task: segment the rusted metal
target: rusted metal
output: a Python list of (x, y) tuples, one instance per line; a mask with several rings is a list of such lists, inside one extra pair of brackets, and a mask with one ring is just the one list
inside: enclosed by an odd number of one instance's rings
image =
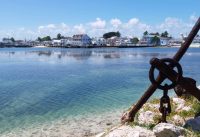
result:
[[(152, 84), (156, 84), (157, 85), (159, 89), (164, 90), (168, 90), (174, 88), (175, 88), (175, 87), (182, 76), (183, 73), (182, 68), (180, 64), (174, 60), (169, 58), (160, 59), (160, 60), (156, 58), (152, 58), (150, 62), (151, 66), (149, 73), (149, 78)], [(171, 85), (165, 84), (163, 87), (160, 83), (160, 86), (156, 81), (154, 77), (154, 70), (157, 69), (159, 70), (161, 76), (163, 76), (164, 75), (167, 79), (169, 75), (164, 72), (169, 71), (168, 69), (172, 70), (174, 66), (175, 69), (176, 67), (178, 71), (175, 79), (174, 77)], [(174, 71), (172, 71), (172, 76), (175, 76)], [(161, 66), (164, 65), (165, 65), (165, 68)], [(166, 65), (167, 62), (170, 65)]]
[[(166, 65), (165, 63), (161, 61), (162, 62), (153, 62), (156, 63), (162, 63), (158, 65), (157, 64), (156, 68), (161, 71), (161, 72), (156, 79), (156, 85), (155, 83), (149, 86), (149, 87), (143, 95), (138, 101), (131, 109), (129, 112), (122, 116), (121, 121), (122, 123), (134, 121), (134, 118), (139, 109), (145, 104), (150, 97), (155, 91), (162, 82), (167, 78), (171, 80), (173, 82), (179, 82), (174, 85), (176, 85), (175, 90), (179, 95), (186, 93), (188, 93), (194, 96), (200, 101), (200, 92), (196, 86), (196, 81), (190, 78), (185, 78), (181, 76), (178, 76), (181, 74), (176, 72), (173, 69), (177, 64), (170, 63), (170, 65)], [(179, 62), (182, 57), (185, 53), (189, 47), (200, 28), (200, 16), (192, 29), (190, 33), (187, 38), (173, 58), (172, 58), (174, 62)]]
[(171, 108), (170, 99), (168, 95), (168, 89), (166, 88), (168, 88), (166, 84), (164, 86), (166, 89), (163, 90), (163, 95), (160, 100), (160, 106), (159, 110), (162, 114), (162, 118), (161, 118), (160, 122), (165, 123), (167, 122), (166, 117), (168, 115), (171, 113)]
[(197, 87), (196, 85), (196, 81), (191, 78), (185, 77), (182, 76), (182, 72), (180, 70), (180, 74), (179, 72), (177, 72), (171, 68), (163, 62), (160, 60), (156, 58), (155, 59), (154, 58), (152, 62), (151, 60), (151, 64), (153, 64), (153, 66), (159, 70), (163, 75), (171, 81), (177, 84), (176, 85), (174, 88), (175, 91), (178, 96), (180, 96), (184, 94), (190, 94), (197, 98), (200, 102), (200, 91)]

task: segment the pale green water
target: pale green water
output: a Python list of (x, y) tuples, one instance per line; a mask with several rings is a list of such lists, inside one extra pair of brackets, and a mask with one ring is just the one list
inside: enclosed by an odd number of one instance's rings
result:
[[(150, 83), (148, 78), (149, 64), (149, 60), (153, 57), (163, 58), (164, 57), (172, 57), (177, 50), (176, 48), (151, 48), (129, 49), (119, 49), (115, 48), (105, 49), (68, 49), (46, 48), (31, 48), (27, 49), (23, 48), (18, 49), (14, 48), (5, 48), (0, 50), (0, 132), (7, 132), (17, 127), (21, 128), (39, 123), (51, 121), (64, 117), (72, 117), (91, 114), (97, 114), (106, 112), (115, 109), (127, 108), (133, 103), (138, 100)], [(199, 82), (200, 78), (199, 66), (200, 64), (200, 49), (190, 49), (184, 57), (181, 63), (183, 65), (184, 75), (194, 78)]]

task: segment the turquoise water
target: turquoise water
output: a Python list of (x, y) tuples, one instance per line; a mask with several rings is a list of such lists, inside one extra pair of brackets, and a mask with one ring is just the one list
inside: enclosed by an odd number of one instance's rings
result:
[[(55, 120), (64, 117), (72, 117), (91, 114), (100, 114), (115, 109), (128, 108), (132, 103), (136, 102), (150, 84), (148, 77), (149, 66), (149, 60), (153, 57), (163, 58), (164, 57), (172, 57), (177, 50), (176, 48), (154, 48), (120, 49), (116, 48), (84, 49), (70, 49), (48, 48), (4, 48), (0, 50), (0, 132), (8, 132), (15, 128), (22, 128), (36, 124)], [(200, 79), (200, 73), (199, 69), (200, 63), (200, 49), (194, 48), (189, 50), (181, 61), (185, 76), (193, 77), (199, 85)]]

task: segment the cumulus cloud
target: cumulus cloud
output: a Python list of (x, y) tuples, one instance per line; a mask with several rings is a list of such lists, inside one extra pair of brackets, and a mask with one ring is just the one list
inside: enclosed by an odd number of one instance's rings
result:
[(110, 22), (111, 25), (116, 28), (120, 26), (122, 23), (120, 19), (114, 18), (116, 19), (111, 19)]
[(81, 33), (82, 34), (86, 32), (84, 27), (81, 23), (80, 25), (75, 25), (74, 27), (74, 31), (77, 33)]
[(17, 39), (30, 39), (34, 40), (35, 39), (39, 36), (43, 37), (44, 36), (49, 35), (52, 37), (54, 37), (59, 33), (66, 36), (73, 36), (71, 35), (82, 33), (80, 34), (86, 33), (90, 36), (93, 37), (97, 36), (101, 36), (105, 33), (111, 31), (119, 31), (122, 35), (123, 36), (137, 36), (141, 37), (144, 31), (154, 32), (158, 32), (160, 33), (166, 30), (173, 36), (176, 37), (180, 36), (180, 32), (184, 34), (189, 33), (189, 32), (194, 24), (198, 18), (199, 17), (194, 14), (190, 16), (189, 15), (188, 20), (184, 21), (181, 18), (167, 17), (161, 23), (152, 25), (142, 21), (138, 18), (131, 18), (128, 20), (124, 22), (117, 18), (113, 18), (109, 20), (109, 24), (105, 22), (107, 21), (97, 17), (95, 21), (82, 24), (81, 23), (77, 25), (69, 25), (64, 23), (56, 24), (50, 24), (38, 26), (37, 28), (33, 29), (28, 29), (24, 27), (18, 28), (11, 30), (0, 30), (0, 40), (4, 37), (14, 37)]
[(133, 18), (129, 20), (127, 24), (131, 26), (137, 25), (139, 23), (139, 19), (137, 18)]
[(91, 27), (95, 29), (104, 29), (106, 25), (106, 21), (101, 19), (102, 18), (96, 18), (96, 21), (90, 23)]
[(55, 36), (59, 33), (64, 34), (62, 35), (67, 35), (68, 33), (69, 31), (70, 33), (70, 28), (67, 24), (63, 23), (59, 24), (50, 24), (42, 26), (40, 26), (37, 28), (37, 32), (39, 36), (49, 35), (51, 36)]
[(154, 30), (159, 31), (157, 32), (162, 32), (166, 30), (167, 31), (173, 36), (179, 37), (181, 35), (179, 34), (183, 34), (185, 35), (189, 33), (195, 22), (194, 19), (192, 22), (191, 20), (191, 16), (187, 22), (182, 20), (182, 19), (170, 17), (167, 17), (164, 21), (164, 22), (160, 24), (155, 27), (154, 26)]

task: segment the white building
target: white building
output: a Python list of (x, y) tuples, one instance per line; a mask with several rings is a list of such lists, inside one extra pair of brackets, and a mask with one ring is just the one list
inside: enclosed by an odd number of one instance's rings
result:
[(61, 40), (54, 39), (53, 41), (52, 39), (52, 45), (55, 46), (61, 46), (62, 42), (61, 44)]
[(61, 39), (61, 45), (64, 46), (71, 46), (72, 44), (73, 38), (71, 37), (65, 37)]
[(131, 39), (127, 37), (123, 37), (118, 40), (120, 40), (120, 44), (121, 46), (125, 46), (132, 45)]
[(171, 37), (160, 37), (160, 45), (163, 46), (168, 46), (170, 43)]
[(120, 44), (120, 38), (116, 36), (113, 36), (113, 37), (106, 39), (106, 45), (109, 46), (119, 46)]
[(105, 46), (106, 44), (106, 40), (105, 39), (101, 37), (102, 38), (93, 38), (91, 41), (92, 45), (95, 46)]
[[(79, 45), (82, 46), (89, 46), (91, 43), (91, 38), (86, 34), (80, 34), (76, 35), (73, 35), (73, 39), (74, 43)], [(75, 41), (76, 41), (76, 42), (75, 43)], [(81, 42), (81, 43), (80, 44), (80, 42)]]

